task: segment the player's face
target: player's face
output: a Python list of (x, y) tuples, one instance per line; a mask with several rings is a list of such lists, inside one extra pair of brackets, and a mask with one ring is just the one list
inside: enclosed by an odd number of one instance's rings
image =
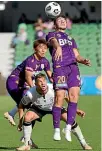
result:
[(36, 87), (41, 91), (42, 91), (42, 92), (47, 90), (47, 82), (45, 78), (43, 77), (39, 78), (38, 78), (36, 83)]
[(35, 50), (37, 56), (40, 57), (45, 57), (45, 55), (47, 51), (47, 46), (44, 44), (42, 43), (38, 45)]
[(57, 17), (56, 24), (57, 29), (60, 29), (65, 30), (67, 26), (66, 19), (62, 17), (59, 17), (58, 19)]

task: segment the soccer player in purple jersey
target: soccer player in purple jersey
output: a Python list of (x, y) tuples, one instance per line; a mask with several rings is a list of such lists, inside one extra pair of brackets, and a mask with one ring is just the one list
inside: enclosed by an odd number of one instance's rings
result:
[(80, 87), (80, 75), (77, 63), (81, 63), (85, 65), (90, 66), (90, 60), (81, 57), (78, 51), (77, 46), (75, 40), (65, 33), (66, 27), (66, 18), (62, 16), (60, 16), (55, 19), (55, 31), (51, 32), (50, 31), (46, 37), (47, 40), (49, 45), (49, 50), (51, 54), (52, 58), (53, 66), (53, 83), (55, 91), (55, 102), (53, 108), (53, 115), (54, 133), (54, 140), (61, 140), (60, 133), (60, 125), (61, 109), (63, 102), (66, 90), (68, 91), (68, 95), (69, 99), (67, 111), (67, 119), (65, 133), (65, 138), (69, 141), (71, 141), (71, 126), (73, 123), (75, 119), (77, 107), (78, 97), (79, 99)]
[(47, 51), (47, 44), (45, 40), (44, 39), (40, 39), (35, 41), (33, 47), (35, 51), (35, 53), (28, 57), (19, 65), (15, 68), (7, 79), (6, 86), (8, 91), (10, 95), (17, 104), (17, 106), (15, 108), (8, 112), (4, 113), (5, 118), (7, 118), (12, 125), (16, 125), (14, 121), (14, 117), (18, 110), (18, 106), (21, 99), (26, 92), (29, 88), (34, 86), (33, 80), (35, 75), (39, 72), (43, 70), (44, 70), (49, 78), (51, 77), (50, 65), (48, 60), (45, 58), (45, 54)]

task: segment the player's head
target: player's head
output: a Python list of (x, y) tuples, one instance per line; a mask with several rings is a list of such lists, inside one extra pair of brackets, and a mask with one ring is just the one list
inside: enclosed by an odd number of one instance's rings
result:
[(54, 20), (55, 28), (58, 29), (65, 30), (67, 26), (67, 22), (65, 16), (59, 16)]
[(45, 39), (39, 39), (35, 41), (34, 42), (33, 47), (37, 56), (40, 58), (40, 57), (44, 57), (47, 51), (48, 47), (47, 48), (47, 43)]
[(46, 75), (42, 73), (40, 73), (36, 75), (35, 78), (35, 84), (38, 90), (40, 90), (40, 92), (43, 92), (47, 90), (47, 82)]

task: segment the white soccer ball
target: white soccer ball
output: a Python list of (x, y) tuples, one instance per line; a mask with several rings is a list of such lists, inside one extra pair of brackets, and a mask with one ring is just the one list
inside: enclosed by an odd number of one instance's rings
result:
[(54, 18), (60, 15), (61, 11), (61, 7), (58, 3), (54, 2), (51, 2), (47, 4), (45, 8), (45, 12), (48, 17), (53, 18)]

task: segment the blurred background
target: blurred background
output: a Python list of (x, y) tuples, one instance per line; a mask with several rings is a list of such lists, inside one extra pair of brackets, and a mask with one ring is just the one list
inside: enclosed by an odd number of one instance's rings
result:
[[(34, 40), (40, 38), (45, 38), (46, 34), (54, 28), (53, 21), (47, 17), (44, 11), (45, 5), (49, 2), (45, 1), (29, 1), (31, 2), (25, 1), (0, 1), (0, 95), (6, 95), (7, 93), (5, 87), (5, 81), (10, 72), (28, 56), (33, 52), (32, 45)], [(91, 59), (92, 66), (88, 67), (79, 64), (81, 74), (82, 82), (81, 95), (101, 95), (102, 86), (101, 65), (101, 1), (65, 1), (67, 2), (61, 1), (56, 1), (61, 5), (62, 9), (62, 13), (67, 17), (67, 28), (66, 32), (76, 40), (80, 53), (83, 57)], [(46, 56), (51, 63), (51, 58), (48, 52)]]

